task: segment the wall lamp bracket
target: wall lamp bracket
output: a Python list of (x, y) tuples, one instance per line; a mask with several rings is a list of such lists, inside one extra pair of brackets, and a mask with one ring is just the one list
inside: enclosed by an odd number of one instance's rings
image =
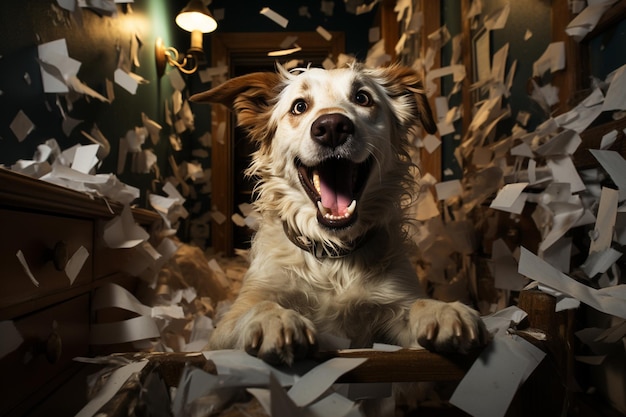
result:
[(217, 22), (206, 7), (201, 0), (190, 0), (177, 16), (175, 20), (177, 25), (181, 28), (191, 33), (191, 45), (185, 55), (181, 54), (175, 48), (165, 46), (161, 38), (157, 38), (155, 44), (155, 60), (158, 78), (164, 75), (167, 64), (177, 68), (182, 72), (186, 74), (193, 74), (198, 68), (198, 62), (203, 53), (203, 34), (213, 32), (217, 27)]

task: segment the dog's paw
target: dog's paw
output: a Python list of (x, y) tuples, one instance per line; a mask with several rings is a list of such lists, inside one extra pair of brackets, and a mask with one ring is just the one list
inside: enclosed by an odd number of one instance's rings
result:
[(293, 310), (284, 308), (274, 303), (266, 302), (258, 305), (254, 312), (249, 317), (244, 337), (244, 347), (247, 353), (257, 357), (270, 364), (275, 365), (285, 364), (290, 365), (296, 360), (301, 359), (315, 352), (317, 348), (314, 326), (312, 322)]
[(488, 340), (488, 332), (478, 313), (469, 307), (459, 302), (447, 303), (434, 300), (418, 300), (412, 305), (410, 313), (410, 323), (413, 339), (421, 346), (430, 350), (445, 352), (464, 352), (486, 344)]

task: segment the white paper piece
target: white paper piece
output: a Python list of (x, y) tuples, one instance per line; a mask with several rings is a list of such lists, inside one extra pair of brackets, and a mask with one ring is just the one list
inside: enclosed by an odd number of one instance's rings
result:
[(151, 316), (151, 307), (142, 304), (137, 298), (124, 288), (116, 284), (108, 283), (97, 289), (92, 304), (92, 309), (95, 311), (106, 308), (110, 308), (114, 307), (134, 312), (140, 315)]
[(287, 19), (278, 13), (274, 11), (268, 7), (264, 7), (259, 13), (265, 16), (284, 28), (286, 28), (288, 24), (288, 19)]
[(521, 274), (570, 296), (602, 312), (614, 315), (621, 318), (626, 318), (626, 304), (623, 293), (626, 293), (626, 285), (619, 285), (600, 290), (596, 290), (584, 284), (580, 283), (557, 270), (549, 264), (525, 248), (521, 247), (518, 272)]
[(598, 88), (595, 88), (590, 95), (573, 109), (566, 113), (560, 115), (554, 119), (560, 126), (580, 133), (586, 129), (602, 112), (602, 105), (604, 98), (602, 91)]
[(619, 191), (603, 186), (600, 198), (596, 222), (594, 230), (595, 234), (591, 241), (589, 251), (590, 253), (603, 251), (610, 248), (612, 240), (617, 216), (618, 197)]
[(169, 71), (167, 76), (172, 86), (177, 94), (173, 94), (173, 112), (177, 114), (182, 104), (182, 100), (179, 93), (186, 88), (186, 84), (180, 72), (181, 71)]
[(19, 250), (16, 254), (17, 257), (25, 272), (33, 284), (37, 287), (41, 286), (40, 285), (38, 281), (34, 276), (31, 271), (29, 266), (21, 250)]
[[(517, 390), (521, 384), (530, 374), (544, 357), (544, 353), (522, 338), (505, 335), (495, 338), (483, 351), (461, 381), (450, 399), (450, 403), (474, 416), (489, 417), (499, 417), (504, 416)], [(486, 400), (476, 400), (481, 398)]]
[[(364, 362), (365, 358), (334, 358), (315, 367), (298, 380), (287, 393), (273, 371), (269, 377), (269, 390), (251, 388), (247, 390), (256, 397), (268, 413), (274, 417), (325, 417), (330, 415), (340, 417), (347, 416), (362, 416), (359, 410), (358, 405), (335, 392), (328, 391), (338, 377)], [(347, 363), (345, 359), (351, 359)]]
[(125, 205), (122, 213), (105, 224), (103, 238), (108, 247), (116, 249), (123, 248), (131, 248), (136, 246), (145, 241), (149, 238), (149, 234), (140, 226), (134, 220), (130, 206)]
[(492, 208), (517, 214), (521, 214), (523, 210), (527, 197), (527, 195), (522, 192), (528, 184), (527, 182), (507, 184), (499, 191), (489, 207)]
[(510, 4), (506, 2), (505, 6), (504, 6), (496, 10), (485, 17), (484, 25), (487, 30), (494, 30), (503, 29), (506, 25), (509, 16), (510, 10)]
[(275, 51), (269, 51), (267, 55), (271, 57), (277, 57), (290, 55), (297, 52), (301, 51), (302, 49), (301, 47), (296, 45), (295, 47), (288, 49), (279, 50)]
[(76, 75), (81, 66), (80, 62), (76, 61), (69, 57), (67, 46), (65, 37), (57, 40), (38, 45), (38, 55), (40, 63), (44, 92), (49, 93), (68, 93), (69, 89), (66, 83), (67, 78), (71, 75)]
[(602, 150), (597, 150), (591, 149), (590, 151), (606, 171), (617, 186), (619, 190), (619, 202), (626, 200), (626, 175), (623, 174), (626, 172), (626, 160), (618, 153), (614, 151)]
[(428, 134), (422, 141), (424, 148), (427, 152), (432, 154), (441, 144), (441, 140), (435, 135), (431, 134)]
[(10, 124), (10, 128), (16, 137), (19, 143), (21, 142), (34, 130), (35, 126), (28, 116), (20, 109)]
[(611, 80), (602, 108), (603, 111), (618, 110), (626, 110), (626, 98), (623, 93), (626, 89), (626, 65), (623, 65), (608, 76)]
[(85, 247), (80, 246), (78, 250), (74, 253), (65, 266), (64, 270), (70, 282), (72, 286), (78, 274), (82, 268), (88, 257), (89, 253)]
[(446, 181), (435, 184), (436, 191), (438, 200), (446, 200), (453, 197), (461, 195), (463, 190), (460, 180), (449, 180), (451, 181)]
[(614, 144), (616, 140), (618, 135), (618, 131), (616, 130), (612, 130), (614, 131), (609, 132), (604, 135), (603, 136), (601, 140), (600, 149), (605, 150), (609, 148)]
[(325, 29), (324, 27), (320, 26), (319, 25), (316, 29), (316, 32), (321, 36), (327, 41), (333, 40), (332, 39), (332, 34)]
[(598, 274), (604, 274), (615, 262), (621, 258), (622, 253), (610, 247), (600, 251), (591, 252), (585, 262), (581, 265), (581, 269), (586, 273), (589, 278), (593, 278)]
[(527, 317), (527, 313), (516, 306), (509, 306), (487, 316), (480, 317), (491, 335), (505, 335), (509, 329), (520, 323), (523, 319)]
[(547, 164), (552, 172), (553, 180), (554, 182), (563, 183), (571, 183), (571, 192), (574, 193), (580, 192), (586, 190), (586, 186), (580, 177), (576, 168), (573, 163), (571, 156), (564, 156), (562, 157), (556, 157), (547, 160)]
[(295, 404), (299, 407), (303, 407), (308, 405), (314, 401), (333, 385), (336, 380), (341, 376), (357, 367), (366, 361), (366, 358), (332, 358), (315, 367), (303, 376), (289, 389), (288, 393)]
[(86, 174), (88, 174), (95, 165), (99, 162), (97, 157), (97, 153), (101, 145), (95, 144), (80, 146), (75, 149), (74, 157), (72, 163), (71, 168), (79, 172)]
[(582, 142), (580, 135), (576, 131), (565, 129), (562, 132), (553, 137), (534, 151), (538, 154), (546, 157), (550, 156), (573, 155), (576, 150)]
[(543, 252), (543, 259), (552, 265), (561, 272), (565, 273), (569, 273), (572, 253), (572, 237), (564, 237), (557, 240), (556, 242)]
[(0, 339), (0, 359), (4, 357), (17, 349), (24, 341), (24, 340), (18, 329), (16, 327), (13, 321), (9, 320), (0, 321), (0, 334), (3, 336)]
[(545, 73), (549, 71), (552, 73), (565, 68), (565, 43), (561, 41), (559, 42), (554, 42), (548, 45), (548, 46), (540, 58), (533, 63), (533, 76), (542, 77)]
[(566, 33), (571, 36), (574, 40), (579, 41), (583, 39), (590, 31), (594, 29), (600, 19), (606, 10), (618, 0), (597, 0), (599, 1), (588, 2), (588, 6), (571, 21), (565, 29)]
[(125, 343), (147, 339), (160, 338), (161, 335), (159, 329), (154, 321), (151, 317), (144, 316), (141, 316), (122, 321), (106, 323), (100, 323), (92, 324), (90, 338), (90, 343), (96, 345)]
[(74, 417), (91, 417), (95, 416), (100, 408), (110, 401), (128, 379), (133, 375), (140, 372), (147, 365), (148, 361), (137, 361), (124, 366), (114, 371), (109, 377), (102, 388), (98, 392), (95, 397), (80, 410)]
[(127, 91), (133, 95), (135, 95), (138, 87), (138, 81), (128, 73), (123, 70), (118, 68), (114, 73), (114, 80), (116, 84), (117, 84)]
[(67, 79), (66, 82), (69, 87), (76, 92), (80, 94), (84, 94), (95, 98), (103, 102), (109, 103), (111, 101), (82, 82), (74, 75), (70, 75)]
[(244, 351), (240, 350), (218, 350), (203, 352), (204, 356), (215, 363), (217, 371), (219, 375), (230, 375), (237, 379), (241, 387), (254, 386), (267, 386), (270, 372), (276, 377), (282, 386), (290, 386), (294, 384), (296, 380), (295, 376), (277, 369), (257, 358), (250, 355)]

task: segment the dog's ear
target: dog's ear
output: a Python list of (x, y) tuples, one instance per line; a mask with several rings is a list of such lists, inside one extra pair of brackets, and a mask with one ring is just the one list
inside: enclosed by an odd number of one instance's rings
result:
[(419, 73), (409, 67), (396, 64), (388, 67), (380, 68), (380, 75), (384, 81), (383, 87), (385, 87), (392, 97), (400, 97), (408, 94), (412, 94), (416, 106), (415, 110), (416, 114), (411, 115), (414, 117), (418, 117), (424, 129), (431, 134), (436, 132), (437, 128)]
[(277, 88), (280, 84), (281, 78), (278, 73), (268, 72), (256, 72), (237, 77), (231, 78), (218, 86), (210, 90), (192, 95), (189, 100), (193, 102), (202, 103), (218, 103), (226, 106), (234, 110), (237, 116), (238, 124), (244, 127), (253, 128), (262, 119), (266, 121), (263, 115), (270, 109), (272, 100), (278, 93)]

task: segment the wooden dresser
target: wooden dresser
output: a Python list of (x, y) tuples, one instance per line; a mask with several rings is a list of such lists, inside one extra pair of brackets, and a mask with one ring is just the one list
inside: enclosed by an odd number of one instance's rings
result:
[[(105, 283), (114, 282), (133, 290), (136, 280), (122, 272), (124, 263), (130, 259), (133, 251), (107, 248), (101, 238), (104, 224), (123, 210), (121, 205), (51, 184), (0, 168), (0, 322), (11, 321), (24, 340), (17, 349), (0, 359), (0, 416), (45, 415), (72, 415), (79, 410), (85, 398), (85, 366), (76, 362), (72, 358), (91, 355), (95, 351), (89, 343), (90, 324), (95, 321), (90, 306), (94, 290)], [(90, 254), (72, 284), (64, 270), (65, 262), (82, 246)], [(154, 212), (137, 208), (133, 213), (136, 221), (148, 229), (159, 224), (161, 218)], [(18, 251), (22, 252), (38, 285), (30, 279), (16, 255)], [(7, 334), (0, 336), (6, 344)]]

